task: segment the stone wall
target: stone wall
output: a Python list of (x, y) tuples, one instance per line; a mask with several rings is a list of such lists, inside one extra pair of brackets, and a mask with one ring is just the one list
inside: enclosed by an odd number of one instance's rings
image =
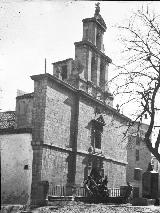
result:
[(32, 138), (31, 134), (27, 133), (22, 133), (24, 134), (6, 134), (0, 135), (1, 147), (1, 203), (4, 204), (25, 204), (29, 201), (31, 189), (32, 171), (32, 151), (31, 142)]
[(80, 101), (79, 106), (79, 110), (78, 131), (78, 143), (77, 150), (79, 151), (83, 151), (87, 152), (91, 144), (91, 131), (89, 125), (92, 119), (96, 119), (97, 115), (95, 115), (95, 107), (99, 107), (102, 112), (102, 115), (104, 120), (106, 124), (103, 128), (102, 141), (102, 147), (101, 149), (106, 158), (126, 163), (127, 159), (127, 153), (126, 148), (127, 138), (125, 141), (122, 139), (124, 135), (122, 134), (124, 133), (126, 129), (126, 125), (125, 121), (121, 118), (119, 118), (112, 112), (108, 109), (108, 110), (103, 106), (99, 104), (98, 106), (96, 102), (92, 101), (85, 100), (81, 98)]
[(126, 162), (127, 158), (126, 145), (126, 141), (122, 141), (123, 133), (126, 127), (126, 120), (111, 108), (107, 108), (104, 104), (99, 102), (88, 95), (73, 88), (69, 85), (47, 74), (35, 77), (31, 77), (35, 80), (33, 119), (34, 117), (33, 126), (33, 139), (32, 143), (34, 152), (33, 161), (34, 166), (33, 173), (34, 181), (39, 180), (46, 180), (55, 184), (56, 185), (74, 184), (81, 185), (86, 177), (87, 173), (88, 150), (91, 145), (91, 136), (90, 121), (96, 118), (95, 112), (95, 108), (99, 107), (102, 112), (103, 117), (106, 124), (104, 127), (102, 138), (102, 146), (101, 150), (103, 155), (104, 173), (109, 175), (109, 186), (114, 187), (118, 187), (126, 182), (125, 173), (126, 175)]
[(68, 165), (67, 159), (68, 155), (66, 152), (58, 150), (45, 147), (43, 150), (43, 155), (42, 176), (42, 180), (47, 180), (54, 185), (66, 185), (67, 183)]
[(34, 78), (35, 82), (33, 110), (33, 139), (32, 143), (33, 149), (33, 163), (32, 190), (32, 202), (34, 205), (38, 196), (36, 194), (38, 181), (46, 181), (51, 182), (56, 185), (66, 184), (72, 181), (71, 179), (74, 177), (71, 170), (76, 170), (72, 168), (75, 157), (70, 154), (71, 153), (74, 135), (75, 126), (72, 124), (75, 119), (75, 110), (76, 106), (74, 102), (75, 100), (74, 95), (71, 89), (67, 89), (57, 78), (46, 75), (38, 76)]
[[(108, 177), (108, 187), (113, 188), (119, 187), (123, 185), (126, 185), (126, 166), (124, 165), (120, 165), (107, 160), (105, 160), (103, 161), (104, 171), (104, 175), (107, 175)], [(75, 184), (79, 186), (83, 186), (83, 183), (87, 176), (88, 175), (87, 170), (86, 163), (87, 165), (87, 155), (77, 155), (76, 168), (76, 173)]]
[(119, 187), (118, 188), (121, 186), (126, 185), (126, 166), (124, 165), (119, 164), (109, 161), (104, 161), (104, 174), (108, 176), (108, 187), (113, 188)]
[[(148, 149), (144, 141), (143, 141), (145, 130), (146, 132), (147, 126), (148, 125), (144, 125), (142, 130), (141, 128), (140, 131), (141, 132), (136, 132), (136, 129), (134, 129), (135, 134), (132, 134), (133, 130), (132, 128), (131, 133), (128, 145), (127, 154), (127, 159), (128, 163), (127, 170), (127, 181), (131, 182), (133, 186), (138, 187), (139, 189), (140, 196), (142, 196), (142, 174), (147, 170), (148, 166), (148, 165), (151, 161), (151, 153)], [(134, 175), (134, 171), (136, 168), (140, 169), (140, 176), (139, 180), (135, 180)], [(139, 160), (136, 160), (136, 150), (139, 150)], [(138, 134), (141, 133), (141, 137), (137, 136), (137, 134), (140, 135)]]
[(82, 74), (80, 76), (86, 80), (88, 80), (88, 69), (87, 71), (88, 67), (88, 53), (87, 46), (83, 45), (85, 46), (77, 46), (75, 43), (75, 59), (77, 58), (82, 64), (84, 66), (84, 70)]
[(16, 99), (16, 128), (32, 128), (32, 117), (33, 101), (33, 93), (28, 93), (30, 94), (21, 95), (23, 96), (18, 96)]
[[(46, 91), (45, 111), (44, 116), (44, 138), (43, 142), (44, 146), (43, 146), (42, 169), (42, 179), (46, 179), (50, 182), (55, 183), (55, 185), (68, 184), (75, 181), (74, 180), (75, 173), (74, 175), (75, 168), (73, 165), (75, 160), (75, 156), (71, 155), (74, 148), (75, 129), (75, 125), (76, 103), (76, 98), (74, 93), (70, 90), (65, 87), (60, 85), (55, 81), (51, 81), (49, 80), (47, 84)], [(47, 166), (52, 164), (52, 166), (53, 167)], [(54, 162), (52, 163), (52, 159)], [(50, 147), (50, 149), (47, 148)]]
[(33, 140), (32, 143), (34, 145), (38, 145), (43, 144), (44, 138), (44, 129), (45, 113), (46, 95), (46, 93), (47, 79), (45, 78), (41, 79), (37, 80), (39, 81), (35, 81), (34, 86), (34, 93), (33, 106), (32, 117), (33, 115), (32, 126), (33, 130), (32, 139)]
[[(101, 151), (105, 158), (103, 161), (104, 167), (104, 175), (108, 175), (109, 181), (109, 187), (117, 187), (126, 184), (126, 174), (127, 152), (126, 147), (127, 139), (123, 140), (123, 134), (126, 130), (126, 121), (125, 121), (117, 116), (111, 111), (106, 109), (102, 106), (100, 104), (98, 105), (91, 101), (81, 98), (79, 104), (79, 111), (78, 128), (77, 151), (88, 154), (88, 150), (91, 145), (91, 131), (90, 124), (91, 120), (96, 118), (95, 111), (95, 107), (99, 107), (103, 111), (102, 115), (106, 124), (103, 129), (102, 139), (101, 146)], [(77, 172), (80, 172), (77, 176), (81, 181), (84, 176), (84, 165), (83, 167), (83, 172), (79, 165), (79, 169), (77, 166)], [(85, 162), (82, 159), (81, 162)], [(80, 165), (80, 163), (77, 164)]]
[(56, 84), (49, 82), (49, 83), (46, 89), (46, 98), (45, 111), (44, 132), (44, 140), (45, 144), (53, 145), (59, 147), (66, 148), (70, 146), (70, 134), (71, 120), (73, 115), (74, 107), (74, 101), (73, 94), (69, 91), (67, 91)]

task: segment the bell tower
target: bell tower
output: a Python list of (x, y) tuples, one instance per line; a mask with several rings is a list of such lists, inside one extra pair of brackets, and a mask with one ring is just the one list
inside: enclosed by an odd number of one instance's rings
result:
[(89, 18), (83, 19), (83, 41), (88, 41), (92, 42), (92, 44), (96, 46), (98, 50), (102, 51), (103, 53), (103, 38), (104, 32), (105, 32), (107, 28), (105, 23), (103, 19), (99, 13), (100, 13), (100, 9), (99, 4), (98, 2), (96, 5), (95, 13), (93, 18)]
[(86, 18), (82, 20), (83, 24), (83, 36), (82, 41), (73, 43), (75, 44), (75, 60), (79, 62), (83, 65), (83, 71), (80, 72), (79, 77), (79, 84), (78, 88), (83, 90), (85, 91), (96, 98), (97, 98), (104, 101), (108, 100), (106, 104), (112, 105), (113, 100), (113, 96), (110, 94), (107, 82), (108, 82), (108, 69), (109, 63), (113, 62), (112, 61), (109, 57), (105, 55), (104, 50), (103, 37), (105, 32), (107, 28), (105, 23), (101, 15), (100, 14), (100, 7), (98, 2), (95, 9), (94, 17), (90, 18)]

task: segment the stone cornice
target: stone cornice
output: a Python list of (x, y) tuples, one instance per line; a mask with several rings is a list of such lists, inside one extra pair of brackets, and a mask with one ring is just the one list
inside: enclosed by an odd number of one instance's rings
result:
[(61, 61), (58, 61), (51, 64), (56, 65), (63, 63), (65, 63), (69, 61), (73, 60), (73, 58), (69, 58)]
[(15, 134), (19, 134), (30, 133), (31, 135), (32, 131), (32, 128), (21, 128), (15, 129), (11, 128), (8, 128), (4, 129), (0, 129), (0, 135)]
[(33, 98), (34, 97), (34, 93), (32, 92), (33, 93), (29, 93), (21, 95), (22, 96), (17, 96), (16, 99), (20, 99), (29, 98)]
[(97, 103), (104, 107), (105, 109), (110, 111), (117, 115), (118, 117), (122, 118), (127, 121), (131, 121), (131, 119), (124, 115), (119, 113), (117, 110), (110, 106), (105, 104), (105, 103), (93, 97), (87, 93), (81, 90), (79, 90), (79, 94), (84, 97)]
[[(82, 151), (73, 151), (70, 149), (60, 147), (53, 145), (46, 144), (42, 144), (42, 147), (44, 147), (59, 151), (69, 153), (74, 153), (80, 155), (86, 155), (84, 156), (89, 155), (92, 155), (90, 154), (88, 152)], [(91, 154), (94, 156), (101, 158), (103, 158), (103, 160), (118, 164), (126, 166), (128, 163), (123, 161), (118, 160), (113, 158), (107, 158), (107, 157), (94, 154)]]
[(104, 58), (106, 58), (104, 59), (108, 62), (106, 63), (112, 63), (112, 60), (97, 48), (92, 42), (85, 40), (83, 41), (75, 42), (74, 44), (75, 46), (79, 46), (86, 45), (93, 49), (93, 50)]
[(41, 80), (45, 79), (49, 80), (54, 81), (62, 86), (64, 86), (65, 88), (69, 88), (67, 89), (74, 91), (72, 92), (76, 92), (77, 90), (77, 89), (66, 82), (61, 80), (55, 76), (52, 75), (48, 73), (44, 74), (42, 74), (30, 76), (32, 80), (38, 81)]
[(54, 81), (59, 84), (60, 84), (62, 88), (63, 87), (68, 89), (77, 95), (78, 95), (84, 98), (87, 98), (87, 100), (92, 101), (96, 102), (95, 103), (100, 105), (104, 107), (106, 109), (104, 110), (108, 110), (110, 111), (119, 117), (125, 120), (126, 121), (131, 121), (131, 119), (124, 115), (119, 113), (117, 110), (110, 106), (105, 104), (105, 103), (97, 99), (85, 92), (81, 90), (79, 90), (72, 86), (66, 82), (61, 80), (54, 76), (50, 74), (46, 73), (46, 74), (35, 75), (31, 76), (31, 79), (36, 81), (44, 79), (48, 79), (49, 80)]
[(102, 93), (108, 98), (111, 100), (113, 100), (114, 99), (112, 94), (111, 93), (107, 91), (103, 91), (100, 87), (95, 85), (94, 83), (90, 81), (86, 81), (81, 78), (79, 78), (79, 81), (84, 83), (89, 86), (94, 87), (97, 91)]
[(84, 23), (89, 22), (93, 22), (97, 23), (104, 32), (105, 32), (107, 28), (106, 25), (103, 24), (98, 21), (99, 20), (94, 17), (90, 18), (86, 18), (81, 21)]

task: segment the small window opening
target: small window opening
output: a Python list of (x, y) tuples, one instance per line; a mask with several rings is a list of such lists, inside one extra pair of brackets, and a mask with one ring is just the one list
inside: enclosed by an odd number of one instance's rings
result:
[(103, 128), (101, 124), (99, 124), (99, 122), (94, 121), (92, 125), (92, 131), (91, 135), (92, 133), (91, 139), (92, 137), (92, 145), (94, 148), (101, 149), (101, 140), (102, 136)]
[(140, 145), (140, 137), (141, 136), (137, 135), (136, 140), (136, 145)]
[(99, 33), (97, 33), (96, 38), (96, 45), (98, 49), (101, 49), (101, 34)]
[(28, 170), (29, 168), (29, 166), (28, 165), (24, 165), (24, 170)]
[(62, 68), (61, 74), (62, 78), (62, 80), (68, 79), (67, 78), (67, 65), (63, 65)]
[(136, 161), (139, 161), (139, 150), (136, 149)]

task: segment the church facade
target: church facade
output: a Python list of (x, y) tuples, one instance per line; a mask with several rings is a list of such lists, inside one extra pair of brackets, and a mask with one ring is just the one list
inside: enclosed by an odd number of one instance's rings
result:
[[(31, 135), (32, 157), (32, 165), (29, 165), (33, 173), (29, 176), (30, 184), (29, 188), (31, 196), (30, 198), (33, 204), (38, 202), (40, 191), (40, 183), (46, 181), (53, 186), (60, 185), (70, 189), (76, 186), (81, 186), (93, 168), (99, 172), (102, 176), (108, 175), (108, 188), (114, 188), (126, 185), (127, 157), (127, 151), (128, 137), (123, 137), (126, 133), (130, 119), (123, 115), (113, 108), (113, 97), (108, 87), (108, 72), (109, 64), (113, 61), (104, 53), (103, 37), (107, 27), (100, 13), (99, 5), (96, 5), (95, 15), (91, 18), (83, 19), (83, 40), (75, 43), (75, 59), (70, 58), (53, 63), (53, 75), (47, 73), (38, 75), (30, 76), (34, 83), (34, 93), (17, 96), (16, 101), (16, 131), (24, 130), (23, 132), (30, 130), (28, 134)], [(68, 195), (72, 195), (72, 191), (68, 190)]]
[(75, 42), (75, 59), (71, 58), (53, 63), (53, 75), (47, 74), (36, 75), (30, 77), (34, 82), (34, 92), (32, 118), (32, 145), (33, 149), (32, 186), (32, 194), (34, 195), (38, 181), (47, 181), (55, 185), (76, 186), (80, 186), (90, 173), (91, 169), (93, 168), (100, 172), (102, 176), (107, 175), (109, 180), (108, 187), (119, 187), (126, 184), (127, 149), (126, 151), (127, 137), (124, 141), (124, 134), (126, 130), (129, 119), (113, 108), (113, 97), (107, 85), (108, 77), (108, 69), (111, 59), (104, 54), (103, 40), (103, 36), (106, 30), (106, 25), (99, 12), (100, 8), (97, 5), (94, 16), (95, 17), (83, 19), (83, 39), (79, 42)]

